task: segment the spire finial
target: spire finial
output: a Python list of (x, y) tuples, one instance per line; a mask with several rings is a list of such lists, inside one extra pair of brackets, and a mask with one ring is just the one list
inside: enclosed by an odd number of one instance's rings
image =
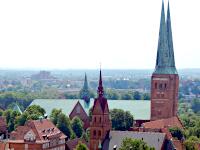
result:
[(103, 96), (104, 91), (103, 90), (102, 79), (101, 66), (100, 68), (100, 73), (99, 80), (98, 93), (99, 97)]

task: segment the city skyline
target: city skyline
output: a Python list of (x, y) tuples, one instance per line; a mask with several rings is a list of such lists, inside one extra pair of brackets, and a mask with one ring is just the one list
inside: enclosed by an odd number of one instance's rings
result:
[[(1, 23), (0, 26), (0, 47), (1, 51), (0, 68), (4, 69), (8, 68), (17, 69), (97, 69), (101, 61), (103, 69), (151, 69), (155, 68), (155, 61), (158, 42), (158, 37), (159, 31), (161, 4), (162, 0), (151, 1), (145, 0), (139, 1), (128, 1), (124, 2), (116, 1), (103, 1), (99, 2), (91, 1), (78, 1), (68, 2), (62, 1), (58, 2), (50, 1), (36, 1), (30, 2), (26, 1), (0, 2)], [(177, 69), (188, 68), (200, 68), (200, 63), (198, 60), (200, 45), (198, 45), (198, 36), (200, 33), (198, 17), (198, 6), (199, 2), (197, 0), (187, 1), (170, 1), (174, 49)], [(165, 6), (167, 7), (167, 0), (165, 0)]]

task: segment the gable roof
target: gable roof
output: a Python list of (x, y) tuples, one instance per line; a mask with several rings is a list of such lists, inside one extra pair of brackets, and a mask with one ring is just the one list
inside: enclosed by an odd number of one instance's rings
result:
[[(94, 101), (94, 99), (92, 99), (91, 98), (90, 103), (86, 104), (83, 100), (77, 99), (79, 100), (69, 99), (34, 99), (30, 105), (39, 105), (43, 108), (44, 108), (47, 114), (50, 115), (52, 110), (55, 108), (60, 109), (62, 109), (63, 113), (64, 113), (69, 116), (73, 109), (77, 103), (79, 101), (82, 106), (87, 114), (89, 115), (89, 109), (93, 107)], [(146, 100), (107, 100), (108, 104), (109, 110), (116, 108), (117, 109), (122, 109), (128, 111), (133, 115), (135, 120), (150, 120), (150, 101)]]
[(123, 131), (110, 131), (109, 134), (104, 141), (102, 145), (103, 146), (103, 150), (113, 150), (113, 148), (116, 144), (117, 148), (117, 150), (119, 150), (120, 147), (122, 143), (123, 139), (127, 137), (127, 138), (140, 139), (147, 143), (150, 147), (154, 147), (157, 150), (161, 150), (162, 147), (165, 141), (165, 133), (146, 132), (141, 132)]
[(30, 130), (35, 134), (37, 142), (38, 141), (46, 141), (46, 140), (51, 138), (52, 137), (66, 138), (66, 137), (51, 121), (47, 119), (44, 119), (40, 120), (31, 120), (26, 122), (24, 126), (18, 126), (16, 130), (12, 132), (11, 133), (11, 140), (24, 140), (24, 135), (26, 135)]

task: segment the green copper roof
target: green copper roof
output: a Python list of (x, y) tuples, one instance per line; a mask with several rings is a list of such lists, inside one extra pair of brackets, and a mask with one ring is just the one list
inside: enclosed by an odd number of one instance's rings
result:
[(13, 109), (15, 111), (20, 112), (18, 113), (22, 114), (22, 112), (18, 105), (15, 103)]
[[(150, 120), (150, 101), (138, 100), (108, 100), (109, 109), (115, 109), (113, 108), (122, 109), (128, 111), (133, 115), (135, 120)], [(29, 105), (39, 105), (43, 108), (44, 108), (47, 114), (50, 115), (53, 108), (60, 109), (66, 114), (69, 115), (78, 101), (80, 102), (87, 114), (89, 114), (89, 109), (92, 108), (94, 101), (92, 98), (89, 104), (88, 104), (83, 101), (85, 100), (81, 100), (63, 99), (36, 99)]]
[(169, 5), (168, 3), (167, 21), (165, 21), (165, 17), (164, 2), (162, 2), (162, 6), (160, 23), (160, 27), (158, 45), (157, 54), (156, 67), (154, 73), (155, 74), (177, 74), (177, 71), (175, 66), (174, 55), (173, 44), (172, 35), (171, 22)]

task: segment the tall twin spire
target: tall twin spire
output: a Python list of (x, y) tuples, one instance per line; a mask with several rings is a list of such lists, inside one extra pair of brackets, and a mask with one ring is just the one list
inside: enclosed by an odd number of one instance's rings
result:
[(162, 6), (160, 23), (160, 27), (158, 45), (157, 54), (156, 67), (154, 73), (155, 74), (177, 74), (176, 67), (175, 68), (174, 52), (173, 45), (172, 30), (171, 25), (170, 8), (169, 3), (168, 1), (167, 19), (165, 19), (165, 12), (164, 5), (164, 1), (162, 1)]

